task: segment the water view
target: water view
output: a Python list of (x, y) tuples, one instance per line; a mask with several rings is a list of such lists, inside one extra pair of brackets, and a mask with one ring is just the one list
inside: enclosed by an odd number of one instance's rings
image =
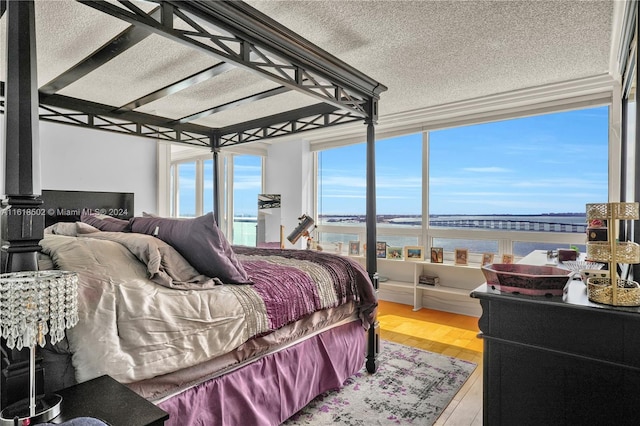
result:
[[(586, 233), (586, 217), (584, 213), (561, 213), (563, 214), (517, 215), (430, 215), (430, 225), (431, 229), (476, 229), (518, 231)], [(418, 245), (418, 235), (422, 222), (421, 215), (378, 215), (378, 230), (416, 228), (415, 236), (379, 235), (378, 240), (383, 241), (389, 246), (396, 246), (400, 247)], [(471, 253), (499, 252), (498, 244), (496, 240), (470, 239), (434, 238), (434, 246), (443, 247), (446, 252), (461, 247), (468, 248)], [(255, 245), (256, 237), (256, 223), (254, 219), (244, 217), (234, 220), (234, 244), (245, 245)], [(365, 226), (366, 215), (332, 215), (330, 216), (320, 216), (320, 223), (337, 227)], [(333, 247), (341, 243), (345, 251), (350, 241), (358, 240), (358, 234), (341, 232), (324, 232), (319, 237), (320, 244)], [(515, 242), (513, 249), (514, 255), (523, 256), (536, 249), (557, 249), (558, 243), (530, 242)], [(578, 248), (584, 250), (584, 246)]]

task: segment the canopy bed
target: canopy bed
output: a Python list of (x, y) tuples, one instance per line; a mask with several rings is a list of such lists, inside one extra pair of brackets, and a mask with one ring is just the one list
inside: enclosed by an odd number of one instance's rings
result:
[[(367, 371), (376, 372), (378, 344), (374, 286), (376, 282), (375, 129), (379, 96), (387, 88), (353, 68), (241, 1), (26, 1), (0, 0), (0, 23), (6, 24), (6, 81), (0, 83), (0, 105), (5, 118), (5, 168), (2, 237), (3, 271), (36, 270), (41, 266), (80, 271), (81, 322), (69, 333), (69, 352), (54, 348), (62, 358), (72, 357), (75, 380), (84, 380), (108, 373), (169, 412), (171, 424), (231, 424), (241, 419), (246, 424), (278, 424), (324, 390), (336, 386), (363, 366), (365, 347)], [(46, 236), (44, 212), (65, 202), (58, 194), (43, 201), (40, 173), (38, 119), (212, 149), (215, 177), (221, 149), (359, 120), (366, 124), (367, 158), (367, 254), (366, 273), (353, 261), (333, 255), (290, 250), (264, 250), (227, 246), (216, 227), (220, 218), (218, 178), (214, 183), (214, 214), (187, 221), (202, 228), (224, 246), (226, 260), (246, 273), (244, 279), (219, 278), (181, 251), (180, 243), (166, 233), (168, 228), (186, 225), (161, 218), (122, 218), (123, 229), (101, 228), (106, 217), (75, 218), (62, 226), (59, 218), (48, 218)], [(167, 332), (155, 333), (132, 326), (144, 317), (157, 324), (171, 324), (181, 340), (156, 339)], [(295, 316), (281, 310), (295, 291), (312, 293), (298, 303)], [(306, 277), (303, 283), (285, 284), (277, 268), (287, 268), (287, 274)], [(97, 323), (113, 324), (115, 334), (94, 338), (105, 332)], [(122, 349), (137, 339), (151, 340), (133, 349)], [(179, 351), (181, 347), (206, 346), (202, 352)], [(214, 331), (210, 324), (225, 322), (226, 332)], [(180, 307), (197, 311), (195, 316), (177, 314)], [(197, 328), (175, 320), (194, 321), (203, 321)], [(322, 370), (336, 363), (343, 366), (330, 373)], [(225, 307), (217, 318), (210, 306)], [(121, 209), (110, 196), (109, 209)], [(211, 349), (208, 340), (217, 340), (221, 346)], [(176, 276), (191, 270), (186, 281)], [(273, 280), (266, 280), (262, 271), (270, 271)], [(176, 303), (177, 294), (188, 302)]]

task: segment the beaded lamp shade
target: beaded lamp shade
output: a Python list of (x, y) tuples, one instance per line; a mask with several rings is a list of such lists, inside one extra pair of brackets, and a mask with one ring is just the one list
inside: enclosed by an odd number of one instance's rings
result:
[(49, 334), (52, 345), (60, 341), (65, 337), (65, 329), (73, 327), (78, 321), (77, 289), (78, 279), (77, 273), (56, 270), (54, 271), (29, 271), (0, 274), (0, 332), (8, 348), (20, 350), (24, 348), (30, 348), (30, 394), (29, 398), (6, 407), (0, 414), (0, 425), (14, 425), (16, 418), (21, 424), (31, 424), (41, 421), (47, 421), (59, 414), (60, 410), (59, 406), (61, 399), (58, 395), (44, 395), (36, 397), (35, 380), (35, 351), (36, 345), (44, 347), (46, 340), (45, 336)]

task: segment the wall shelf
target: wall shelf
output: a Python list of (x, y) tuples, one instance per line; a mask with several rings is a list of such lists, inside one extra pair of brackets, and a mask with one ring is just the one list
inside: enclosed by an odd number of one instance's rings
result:
[[(379, 276), (388, 279), (380, 282), (379, 297), (383, 300), (412, 305), (415, 312), (423, 307), (466, 315), (479, 317), (482, 313), (480, 305), (477, 300), (470, 297), (470, 292), (486, 281), (480, 268), (480, 264), (457, 265), (450, 261), (442, 263), (432, 263), (428, 261), (410, 261), (379, 258), (377, 264), (377, 269)], [(422, 274), (439, 276), (439, 284), (434, 286), (418, 285), (419, 278)], [(367, 260), (362, 256), (350, 256), (364, 266)]]

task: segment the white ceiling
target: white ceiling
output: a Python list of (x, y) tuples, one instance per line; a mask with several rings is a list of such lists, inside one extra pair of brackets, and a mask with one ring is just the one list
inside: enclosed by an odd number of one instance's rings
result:
[(589, 1), (567, 0), (542, 1), (528, 0), (492, 1), (432, 0), (410, 1), (380, 0), (356, 1), (329, 0), (309, 1), (249, 0), (248, 3), (305, 38), (388, 87), (388, 91), (381, 94), (380, 121), (388, 115), (500, 93), (609, 73), (611, 68), (612, 32), (614, 17), (614, 1)]

